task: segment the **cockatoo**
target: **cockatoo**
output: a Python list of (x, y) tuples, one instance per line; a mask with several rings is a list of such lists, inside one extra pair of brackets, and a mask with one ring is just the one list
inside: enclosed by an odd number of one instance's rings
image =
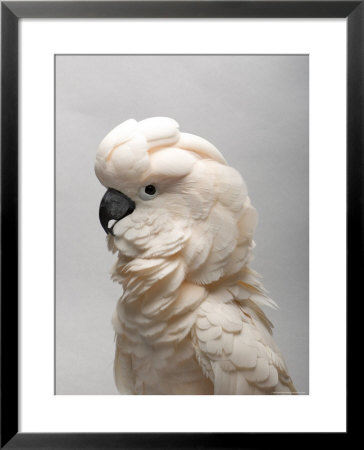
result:
[(272, 325), (260, 306), (276, 306), (260, 282), (260, 275), (249, 267), (254, 246), (253, 236), (257, 222), (257, 214), (249, 199), (246, 186), (240, 174), (228, 164), (216, 147), (203, 138), (179, 131), (179, 124), (171, 118), (153, 117), (138, 122), (133, 119), (125, 121), (107, 134), (98, 148), (95, 166), (96, 176), (107, 189), (100, 205), (99, 218), (107, 234), (108, 248), (118, 256), (111, 277), (122, 285), (123, 293), (117, 304), (112, 320), (116, 335), (114, 374), (116, 386), (121, 394), (253, 394), (294, 393), (295, 389), (282, 356), (272, 337)]

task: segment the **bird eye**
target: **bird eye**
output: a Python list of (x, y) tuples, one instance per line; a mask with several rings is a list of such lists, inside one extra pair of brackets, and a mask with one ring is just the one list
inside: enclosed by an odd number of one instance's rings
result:
[(150, 200), (156, 197), (158, 194), (156, 187), (153, 185), (148, 185), (140, 188), (139, 193), (140, 198), (144, 200)]

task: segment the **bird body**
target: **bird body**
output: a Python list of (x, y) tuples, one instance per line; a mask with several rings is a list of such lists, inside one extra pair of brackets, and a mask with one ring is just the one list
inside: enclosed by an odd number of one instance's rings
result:
[(249, 267), (254, 246), (253, 236), (257, 222), (257, 214), (250, 201), (245, 184), (240, 174), (230, 166), (214, 146), (200, 137), (180, 132), (176, 121), (166, 118), (152, 118), (139, 122), (130, 119), (112, 130), (101, 143), (97, 155), (95, 171), (102, 184), (108, 189), (100, 205), (100, 220), (108, 235), (108, 248), (118, 256), (112, 271), (112, 278), (123, 286), (123, 294), (119, 300), (112, 320), (116, 335), (116, 349), (114, 366), (115, 382), (121, 394), (263, 394), (295, 392), (283, 358), (272, 337), (272, 325), (260, 306), (276, 306), (262, 286), (259, 275)]

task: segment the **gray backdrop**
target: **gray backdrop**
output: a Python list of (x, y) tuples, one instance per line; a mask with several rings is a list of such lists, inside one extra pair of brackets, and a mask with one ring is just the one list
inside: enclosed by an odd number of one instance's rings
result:
[(264, 284), (280, 307), (279, 311), (265, 310), (275, 325), (275, 337), (282, 351), (297, 389), (308, 394), (308, 243), (308, 191), (309, 169), (308, 136), (308, 56), (246, 56), (242, 55), (168, 56), (86, 56), (58, 55), (56, 59), (56, 394), (116, 394), (112, 372), (114, 346), (111, 316), (122, 288), (109, 280), (109, 271), (115, 259), (106, 249), (105, 234), (98, 221), (98, 205), (105, 190), (95, 177), (93, 166), (97, 146), (106, 133), (126, 119), (133, 118), (139, 120), (153, 116), (170, 116), (179, 122), (181, 130), (205, 137), (218, 147), (230, 164), (241, 172), (246, 181), (251, 199), (258, 211), (260, 219), (255, 239), (257, 246), (252, 267), (262, 274)]

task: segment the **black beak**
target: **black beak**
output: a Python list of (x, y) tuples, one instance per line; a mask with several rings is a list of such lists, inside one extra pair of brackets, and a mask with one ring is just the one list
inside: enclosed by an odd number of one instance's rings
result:
[(114, 235), (113, 231), (113, 227), (116, 222), (109, 228), (108, 226), (111, 219), (116, 221), (120, 220), (133, 212), (135, 208), (135, 203), (129, 197), (122, 193), (114, 189), (109, 188), (106, 192), (101, 201), (100, 205), (99, 214), (99, 218), (102, 226), (107, 234), (109, 233)]

